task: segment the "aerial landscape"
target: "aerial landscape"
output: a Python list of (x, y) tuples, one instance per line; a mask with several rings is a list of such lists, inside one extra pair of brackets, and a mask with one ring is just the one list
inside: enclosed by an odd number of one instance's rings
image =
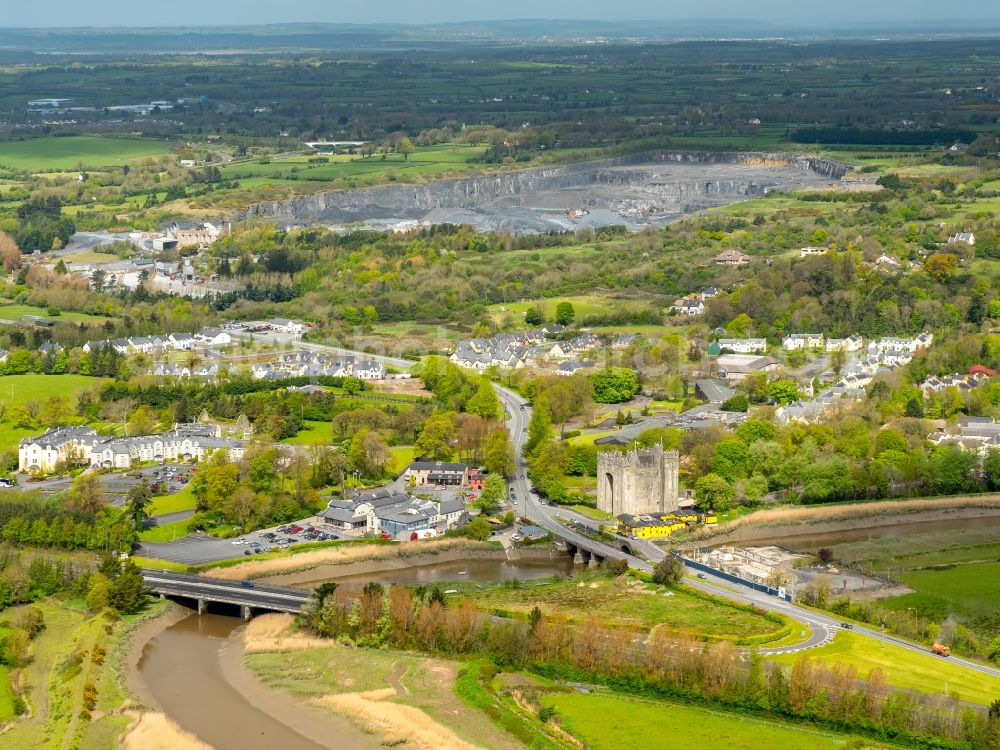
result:
[(636, 0), (612, 8), (587, 0), (481, 7), (444, 0), (418, 7), (393, 0), (340, 9), (317, 0), (144, 3), (44, 1), (6, 11), (0, 53), (0, 748), (51, 750), (687, 750), (1000, 750), (1000, 11), (980, 0), (820, 4), (724, 0), (702, 10)]

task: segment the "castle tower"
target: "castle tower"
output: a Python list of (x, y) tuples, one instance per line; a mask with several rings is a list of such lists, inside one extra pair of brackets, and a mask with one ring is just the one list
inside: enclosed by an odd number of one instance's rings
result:
[(664, 451), (660, 444), (648, 449), (640, 449), (623, 454), (616, 451), (598, 453), (598, 483), (597, 508), (616, 516), (623, 514), (637, 515), (670, 513), (678, 510), (678, 480), (679, 456), (676, 451)]

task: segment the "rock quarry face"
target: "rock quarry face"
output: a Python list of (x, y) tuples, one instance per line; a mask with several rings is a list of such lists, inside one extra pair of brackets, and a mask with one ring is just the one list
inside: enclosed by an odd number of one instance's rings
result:
[(825, 158), (786, 153), (738, 152), (726, 153), (659, 151), (600, 161), (500, 173), (414, 185), (396, 185), (321, 193), (251, 206), (234, 219), (262, 218), (289, 225), (364, 223), (374, 227), (401, 228), (414, 225), (445, 223), (472, 224), (482, 230), (504, 230), (520, 234), (623, 224), (633, 229), (662, 224), (688, 213), (794, 187), (822, 186), (840, 180), (851, 167)]

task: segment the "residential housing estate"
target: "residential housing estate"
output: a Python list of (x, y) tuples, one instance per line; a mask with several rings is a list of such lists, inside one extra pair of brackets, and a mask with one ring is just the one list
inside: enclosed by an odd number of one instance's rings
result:
[(19, 442), (19, 472), (48, 473), (54, 471), (61, 465), (83, 465), (98, 468), (126, 469), (136, 464), (148, 461), (183, 460), (202, 460), (216, 450), (227, 450), (231, 459), (238, 460), (243, 456), (244, 440), (224, 437), (219, 425), (191, 424), (179, 424), (167, 433), (125, 437), (100, 436), (92, 427), (66, 427), (52, 429), (35, 438), (25, 438)]

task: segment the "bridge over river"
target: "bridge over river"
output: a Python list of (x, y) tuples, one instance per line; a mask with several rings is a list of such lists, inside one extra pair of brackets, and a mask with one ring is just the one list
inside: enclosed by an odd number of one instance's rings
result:
[(260, 585), (250, 582), (228, 581), (187, 574), (149, 570), (143, 570), (143, 579), (149, 590), (166, 598), (185, 600), (194, 604), (199, 613), (204, 613), (209, 604), (225, 604), (239, 607), (245, 619), (249, 619), (255, 611), (284, 612), (298, 614), (309, 598), (311, 592), (292, 588)]

